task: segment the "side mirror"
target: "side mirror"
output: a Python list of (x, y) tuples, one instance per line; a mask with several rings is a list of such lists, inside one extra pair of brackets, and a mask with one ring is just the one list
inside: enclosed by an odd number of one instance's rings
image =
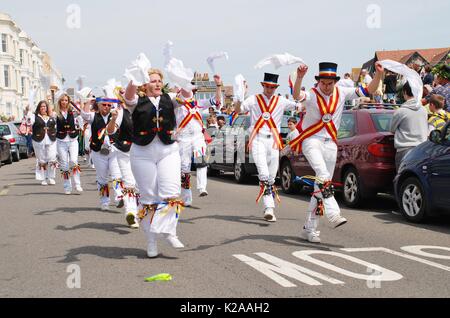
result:
[(441, 141), (441, 131), (439, 130), (434, 130), (430, 133), (429, 137), (429, 141), (433, 142), (434, 143), (439, 144)]

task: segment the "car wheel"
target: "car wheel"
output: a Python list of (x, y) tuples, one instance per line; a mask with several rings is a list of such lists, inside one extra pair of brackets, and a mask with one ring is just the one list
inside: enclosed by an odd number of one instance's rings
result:
[(358, 173), (355, 168), (350, 168), (344, 173), (343, 184), (343, 197), (345, 205), (351, 208), (355, 208), (360, 206), (362, 202), (363, 197), (362, 196), (362, 192), (359, 174)]
[(11, 151), (10, 151), (8, 160), (5, 161), (5, 164), (9, 164), (8, 165), (13, 163), (13, 156)]
[(28, 159), (29, 157), (28, 152), (23, 152), (25, 153), (20, 154), (20, 158), (23, 159)]
[(281, 171), (280, 169), (281, 179), (281, 186), (284, 193), (291, 194), (295, 192), (296, 190), (296, 186), (294, 182), (295, 176), (292, 168), (288, 160), (282, 162)]
[(20, 161), (20, 156), (19, 149), (17, 148), (15, 153), (13, 153), (13, 161), (16, 162)]
[(419, 180), (415, 177), (411, 177), (402, 182), (399, 195), (400, 201), (400, 207), (401, 211), (406, 218), (408, 220), (412, 222), (417, 223), (421, 222), (425, 220), (427, 216), (427, 206), (426, 201), (425, 194)]
[(248, 176), (245, 170), (245, 167), (243, 163), (235, 163), (234, 168), (234, 176), (236, 181), (241, 184), (246, 182), (248, 178)]

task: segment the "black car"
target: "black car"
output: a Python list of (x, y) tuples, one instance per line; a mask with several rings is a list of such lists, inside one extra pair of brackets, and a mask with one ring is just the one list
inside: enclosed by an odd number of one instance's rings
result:
[(437, 130), (431, 132), (429, 140), (412, 149), (404, 158), (400, 165), (399, 170), (394, 180), (394, 185), (396, 198), (402, 213), (408, 221), (419, 223), (426, 220), (428, 216), (436, 215), (442, 213), (450, 213), (450, 169), (450, 122), (441, 131)]
[(215, 137), (212, 142), (208, 145), (207, 150), (208, 169), (210, 175), (218, 175), (220, 171), (229, 172), (234, 172), (235, 180), (239, 183), (244, 183), (248, 178), (251, 175), (257, 174), (257, 169), (252, 158), (248, 151), (247, 146), (249, 139), (248, 129), (250, 126), (250, 116), (246, 115), (240, 115), (235, 121), (232, 126), (226, 126), (221, 129), (216, 131)]
[(6, 138), (0, 136), (0, 168), (2, 164), (3, 163), (8, 164), (12, 164), (13, 160), (13, 158), (11, 150), (11, 146), (9, 142)]

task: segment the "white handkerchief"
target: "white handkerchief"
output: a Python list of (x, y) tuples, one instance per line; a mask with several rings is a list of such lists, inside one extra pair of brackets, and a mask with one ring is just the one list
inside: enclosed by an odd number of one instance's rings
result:
[(221, 58), (225, 58), (227, 61), (229, 58), (228, 53), (226, 52), (215, 52), (217, 53), (212, 53), (207, 59), (207, 63), (208, 63), (214, 75), (215, 74), (216, 74), (214, 63), (215, 60)]
[(84, 102), (88, 99), (88, 96), (92, 93), (92, 89), (88, 87), (85, 87), (78, 91), (77, 94), (83, 103)]
[(116, 81), (116, 79), (114, 78), (107, 80), (107, 85), (106, 85), (102, 88), (105, 94), (108, 98), (113, 98), (113, 99), (117, 98), (114, 92), (114, 91), (116, 87), (120, 87), (122, 86), (120, 82)]
[(391, 60), (384, 60), (379, 62), (383, 67), (396, 73), (403, 75), (409, 83), (411, 87), (412, 92), (417, 102), (421, 101), (423, 93), (423, 83), (421, 78), (419, 74), (404, 64)]
[(237, 74), (239, 75), (235, 76), (233, 88), (234, 90), (234, 102), (239, 101), (239, 102), (243, 102), (245, 99), (245, 79), (242, 74)]
[(144, 53), (140, 53), (136, 61), (132, 62), (131, 66), (126, 69), (124, 76), (130, 81), (132, 81), (134, 86), (140, 86), (149, 82), (150, 80), (148, 73), (148, 70), (152, 67), (150, 62)]
[(185, 68), (182, 61), (175, 58), (172, 58), (166, 66), (165, 69), (169, 78), (173, 85), (175, 85), (188, 91), (190, 91), (195, 87), (191, 83), (194, 77), (194, 73), (191, 69)]
[(265, 66), (269, 65), (273, 65), (277, 69), (282, 66), (285, 66), (295, 64), (305, 64), (305, 63), (301, 58), (297, 57), (294, 56), (288, 53), (283, 53), (285, 54), (276, 54), (265, 58), (259, 62), (258, 63), (255, 67), (255, 69), (260, 69)]
[(173, 56), (173, 47), (174, 43), (169, 40), (164, 46), (163, 51), (163, 55), (165, 59), (165, 63), (164, 64), (165, 66), (169, 63)]

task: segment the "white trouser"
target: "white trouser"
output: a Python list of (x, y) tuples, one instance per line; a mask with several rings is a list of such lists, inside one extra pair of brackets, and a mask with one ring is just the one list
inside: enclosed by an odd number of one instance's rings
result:
[[(251, 146), (251, 150), (254, 161), (258, 171), (258, 175), (260, 182), (267, 182), (271, 187), (275, 182), (275, 180), (277, 173), (279, 165), (279, 150), (274, 148), (274, 140), (272, 136), (268, 139), (267, 134), (258, 133), (258, 134), (253, 141)], [(274, 199), (272, 195), (263, 195), (263, 201), (265, 208), (274, 208), (275, 206)]]
[[(140, 194), (140, 207), (142, 210), (144, 205), (157, 205), (160, 207), (164, 201), (180, 197), (181, 183), (181, 162), (178, 144), (166, 145), (161, 142), (157, 135), (154, 140), (147, 146), (132, 145), (130, 153), (131, 166)], [(141, 226), (147, 238), (147, 243), (156, 240), (156, 233), (167, 233), (172, 235), (176, 235), (176, 229), (178, 221), (173, 207), (169, 213), (161, 215), (162, 210), (158, 210), (153, 217), (147, 216), (141, 220)]]
[[(198, 162), (203, 162), (204, 157), (206, 152), (206, 144), (203, 133), (196, 133), (198, 134), (193, 134), (179, 137), (178, 140), (180, 152), (181, 162), (181, 173), (186, 174), (191, 174), (191, 169), (192, 157)], [(200, 192), (206, 191), (207, 185), (207, 167), (203, 167), (201, 168), (197, 168), (197, 190)], [(183, 201), (188, 205), (192, 204), (192, 193), (191, 189), (187, 189), (181, 188), (182, 197)]]
[(123, 193), (123, 198), (125, 206), (125, 214), (132, 213), (136, 216), (137, 210), (136, 182), (131, 169), (130, 156), (130, 152), (126, 153), (116, 149), (117, 153), (117, 160), (119, 168), (121, 173), (123, 185), (124, 186)]
[[(72, 175), (75, 186), (80, 187), (81, 185), (80, 175), (79, 171), (73, 168), (78, 167), (78, 157), (79, 145), (77, 139), (72, 139), (68, 141), (57, 140), (57, 151), (59, 160), (60, 168), (61, 172), (71, 173)], [(72, 184), (70, 176), (68, 179), (64, 179), (64, 188), (67, 192), (72, 190)]]
[(180, 196), (181, 181), (181, 163), (178, 144), (166, 145), (162, 143), (158, 137), (154, 137), (156, 138), (147, 146), (132, 145), (130, 153), (131, 168), (136, 181), (137, 187), (140, 193), (140, 202), (145, 205), (152, 205), (168, 199), (177, 198)]
[(55, 179), (56, 174), (57, 156), (57, 150), (56, 141), (46, 145), (44, 141), (40, 142), (32, 141), (32, 142), (35, 154), (37, 160), (36, 171), (36, 180), (43, 181), (47, 179)]
[[(332, 140), (313, 136), (303, 141), (302, 152), (315, 172), (317, 177), (324, 181), (328, 181), (332, 180), (336, 163), (337, 155), (337, 144)], [(324, 213), (329, 220), (341, 214), (337, 201), (334, 196), (326, 199), (323, 198), (322, 193), (319, 192), (315, 195), (323, 200), (324, 208)], [(315, 210), (317, 206), (317, 200), (312, 196), (309, 206), (307, 220), (305, 224), (305, 229), (309, 232), (314, 232), (318, 228), (320, 216), (315, 215)], [(316, 183), (315, 188), (315, 192), (320, 190), (319, 189)]]
[[(103, 187), (108, 187), (109, 176), (116, 180), (120, 179), (121, 175), (119, 167), (117, 161), (117, 155), (116, 151), (112, 150), (109, 155), (106, 156), (94, 151), (91, 152), (92, 159), (95, 165), (97, 181), (99, 190)], [(105, 205), (110, 203), (109, 195), (101, 195), (101, 204)]]

